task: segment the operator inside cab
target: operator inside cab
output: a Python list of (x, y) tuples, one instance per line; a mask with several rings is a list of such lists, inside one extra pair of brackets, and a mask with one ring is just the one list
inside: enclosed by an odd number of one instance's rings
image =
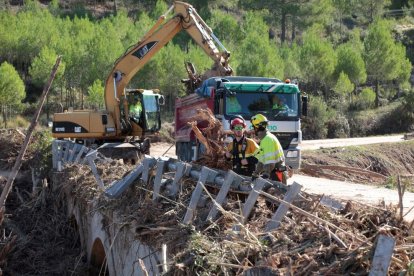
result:
[(134, 95), (133, 101), (131, 105), (129, 107), (129, 116), (132, 121), (140, 125), (141, 124), (142, 108), (142, 104), (139, 95)]
[(289, 110), (289, 106), (286, 104), (285, 99), (281, 96), (277, 97), (279, 96), (274, 95), (273, 98), (272, 103), (272, 110), (288, 111)]

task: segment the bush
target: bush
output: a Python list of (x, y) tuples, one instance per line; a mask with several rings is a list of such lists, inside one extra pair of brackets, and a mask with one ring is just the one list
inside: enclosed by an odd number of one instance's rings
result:
[(33, 166), (36, 170), (36, 172), (40, 178), (44, 178), (48, 176), (48, 172), (52, 171), (51, 170), (52, 164), (52, 139), (50, 130), (46, 129), (41, 129), (34, 131), (31, 142), (29, 145), (29, 149), (32, 153), (34, 162)]
[(15, 116), (17, 117), (10, 118), (8, 122), (7, 123), (7, 127), (10, 128), (27, 128), (29, 126), (30, 122), (28, 121), (23, 117), (19, 115)]
[(362, 111), (364, 112), (359, 112), (351, 113), (353, 114), (349, 117), (350, 133), (350, 137), (359, 137), (366, 136), (372, 134), (373, 134), (373, 130), (375, 127), (377, 123), (377, 116), (374, 112), (370, 111)]
[(414, 124), (414, 117), (410, 117), (409, 112), (405, 112), (401, 102), (393, 102), (388, 105), (375, 109), (367, 110), (351, 113), (349, 117), (350, 130), (351, 137), (356, 137), (374, 135), (378, 135), (395, 133), (399, 133), (410, 130)]
[(361, 91), (359, 95), (357, 95), (353, 103), (351, 104), (350, 109), (355, 110), (365, 110), (373, 107), (375, 102), (375, 93), (371, 88), (367, 87)]
[(345, 138), (349, 137), (350, 133), (350, 126), (348, 120), (344, 115), (339, 114), (336, 116), (332, 117), (332, 119), (328, 122), (327, 127), (328, 125), (328, 130), (327, 137), (330, 138)]
[(302, 129), (303, 133), (303, 139), (322, 139), (327, 137), (327, 123), (331, 117), (332, 118), (334, 113), (332, 109), (329, 109), (327, 105), (323, 99), (319, 97), (312, 97), (309, 102), (308, 115), (303, 121), (303, 125)]

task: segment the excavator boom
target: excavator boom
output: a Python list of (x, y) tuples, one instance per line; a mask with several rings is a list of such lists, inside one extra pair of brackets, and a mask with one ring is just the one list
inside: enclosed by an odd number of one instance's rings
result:
[[(230, 54), (213, 34), (211, 29), (198, 14), (191, 5), (176, 0), (166, 13), (161, 16), (150, 30), (146, 33), (142, 39), (128, 50), (116, 61), (106, 80), (104, 92), (106, 111), (77, 110), (54, 114), (52, 133), (53, 137), (59, 139), (72, 138), (87, 143), (101, 144), (111, 142), (112, 148), (115, 143), (129, 141), (135, 145), (139, 143), (140, 152), (148, 153), (149, 144), (144, 139), (144, 135), (154, 133), (161, 128), (160, 105), (164, 105), (164, 97), (156, 90), (134, 89), (127, 89), (129, 83), (139, 70), (163, 47), (184, 29), (214, 62), (213, 70), (209, 70), (216, 76), (230, 76), (234, 72), (228, 63)], [(168, 17), (170, 12), (174, 12), (172, 16)]]
[[(231, 75), (234, 72), (228, 63), (230, 54), (215, 36), (212, 31), (191, 5), (180, 1), (176, 1), (165, 14), (161, 16), (156, 23), (146, 34), (143, 39), (121, 57), (117, 61), (106, 81), (105, 90), (105, 101), (107, 109), (110, 113), (114, 114), (117, 132), (118, 136), (121, 132), (121, 128), (120, 123), (121, 119), (120, 108), (121, 99), (124, 95), (124, 90), (134, 75), (163, 47), (180, 31), (185, 30), (213, 61), (218, 75), (225, 76)], [(173, 17), (166, 21), (168, 13), (174, 11)], [(223, 50), (221, 53), (215, 43), (215, 41)]]

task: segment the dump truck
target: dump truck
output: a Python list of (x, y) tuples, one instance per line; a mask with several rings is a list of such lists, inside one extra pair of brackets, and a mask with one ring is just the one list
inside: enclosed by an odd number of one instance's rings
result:
[[(277, 136), (284, 150), (287, 165), (294, 169), (300, 168), (301, 158), (300, 144), (302, 140), (301, 123), (301, 116), (307, 115), (307, 96), (302, 94), (297, 84), (283, 81), (274, 78), (235, 76), (209, 78), (204, 81), (201, 87), (196, 89), (192, 94), (176, 99), (175, 106), (175, 126), (176, 154), (179, 159), (185, 161), (197, 160), (203, 152), (203, 148), (188, 123), (196, 117), (197, 110), (210, 109), (216, 118), (222, 123), (224, 130), (230, 130), (230, 120), (237, 116), (242, 116), (250, 130), (254, 129), (250, 122), (251, 117), (257, 114), (264, 114), (269, 120), (268, 129)], [(196, 125), (200, 129), (206, 128), (207, 121), (199, 120)], [(284, 108), (280, 107), (280, 102), (284, 102)]]
[[(164, 98), (157, 90), (135, 89), (127, 89), (128, 84), (133, 77), (145, 64), (180, 31), (185, 30), (214, 62), (213, 67), (208, 74), (220, 76), (226, 76), (231, 75), (233, 71), (228, 63), (230, 54), (216, 37), (210, 28), (191, 5), (176, 0), (165, 14), (161, 16), (152, 28), (145, 34), (143, 38), (116, 61), (106, 80), (104, 91), (105, 103), (105, 110), (100, 111), (88, 110), (70, 110), (60, 113), (55, 113), (53, 117), (52, 136), (58, 139), (72, 139), (87, 144), (93, 143), (99, 145), (107, 143), (102, 149), (115, 149), (109, 151), (113, 155), (116, 150), (122, 155), (122, 148), (129, 152), (134, 149), (142, 153), (149, 154), (149, 142), (147, 136), (159, 130), (161, 126), (160, 106), (164, 103)], [(133, 101), (138, 98), (142, 106), (142, 114), (139, 118), (134, 120), (131, 115), (129, 109)], [(167, 20), (167, 15), (174, 10), (174, 15)], [(191, 87), (191, 82), (198, 81), (189, 79), (187, 84)]]

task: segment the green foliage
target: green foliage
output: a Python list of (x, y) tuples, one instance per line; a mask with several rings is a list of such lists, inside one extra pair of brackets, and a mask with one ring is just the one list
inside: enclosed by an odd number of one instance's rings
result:
[(331, 117), (332, 118), (328, 121), (327, 126), (328, 131), (327, 136), (329, 138), (346, 138), (350, 136), (350, 128), (348, 120), (344, 115), (340, 114), (335, 114), (335, 116)]
[[(405, 51), (401, 51), (402, 49), (394, 40), (391, 35), (389, 22), (383, 20), (379, 20), (370, 25), (368, 30), (368, 34), (364, 42), (364, 54), (367, 70), (367, 72), (371, 79), (376, 80), (384, 81), (407, 77), (407, 75), (403, 67), (407, 65), (405, 55)], [(409, 65), (408, 70), (411, 68)]]
[(378, 114), (376, 114), (374, 110), (364, 110), (362, 111), (350, 113), (349, 117), (350, 117), (349, 121), (350, 129), (350, 136), (353, 137), (359, 137), (371, 135), (373, 134), (373, 130), (376, 126), (378, 121)]
[(368, 109), (355, 112), (349, 114), (349, 121), (351, 132), (351, 137), (374, 135), (381, 135), (395, 133), (400, 133), (413, 128), (413, 117), (406, 116), (409, 114), (404, 111), (400, 102), (393, 102), (386, 106), (374, 109)]
[(338, 79), (336, 84), (333, 90), (338, 94), (342, 96), (346, 96), (351, 93), (354, 89), (354, 86), (348, 77), (347, 73), (341, 72)]
[(300, 50), (300, 56), (299, 63), (301, 67), (302, 71), (302, 76), (306, 82), (316, 82), (327, 83), (331, 78), (337, 63), (337, 58), (334, 50), (331, 44), (325, 39), (320, 35), (320, 26), (314, 26), (313, 28), (308, 30), (304, 35), (303, 40), (303, 45)]
[(13, 66), (6, 62), (3, 62), (0, 66), (0, 104), (15, 106), (21, 105), (22, 100), (26, 97), (25, 91), (25, 87), (23, 82), (18, 73)]
[[(376, 91), (381, 92), (382, 100), (390, 100), (402, 90), (410, 91), (409, 78), (412, 66), (407, 57), (405, 47), (392, 35), (390, 21), (373, 20), (386, 12), (389, 1), (356, 0), (346, 1), (333, 0), (269, 1), (234, 0), (230, 1), (220, 0), (208, 1), (195, 0), (189, 1), (198, 11), (227, 49), (232, 53), (230, 64), (238, 75), (246, 75), (298, 79), (308, 93), (323, 93), (327, 106), (345, 108), (345, 103), (337, 94), (349, 94), (350, 81), (360, 92), (362, 84), (377, 85)], [(110, 9), (107, 16), (99, 19), (88, 16), (83, 4), (79, 5), (79, 16), (63, 17), (64, 10), (59, 10), (58, 2), (53, 0), (46, 9), (36, 1), (26, 1), (24, 7), (18, 11), (0, 10), (0, 29), (8, 31), (0, 32), (0, 58), (15, 67), (26, 82), (40, 88), (48, 77), (57, 54), (64, 57), (54, 84), (54, 93), (50, 95), (51, 105), (58, 105), (80, 107), (83, 100), (92, 105), (97, 104), (99, 96), (94, 95), (96, 80), (105, 80), (117, 59), (128, 49), (139, 41), (168, 8), (171, 1), (161, 0), (117, 3), (123, 8), (115, 14)], [(184, 69), (184, 61), (192, 61), (200, 75), (211, 67), (212, 61), (183, 30), (145, 66), (130, 83), (130, 87), (147, 88), (159, 88), (167, 98), (167, 108), (172, 112), (174, 98), (184, 94), (184, 87), (179, 81), (187, 76)], [(355, 100), (351, 106), (355, 111), (372, 107), (372, 89), (368, 96), (363, 91), (358, 95), (350, 94)], [(408, 95), (403, 106), (406, 113), (399, 116), (409, 116)], [(411, 44), (412, 34), (405, 32), (407, 45)], [(37, 95), (27, 95), (33, 99)], [(321, 136), (330, 135), (322, 132)], [(398, 24), (398, 17), (394, 22)]]
[(358, 47), (355, 47), (355, 40), (345, 44), (340, 45), (336, 51), (338, 58), (338, 63), (335, 69), (335, 74), (337, 78), (341, 72), (344, 72), (349, 78), (351, 82), (357, 85), (365, 83), (367, 77), (365, 65), (363, 60), (361, 51), (358, 50)]
[(33, 160), (36, 160), (36, 166), (35, 168), (40, 177), (38, 178), (44, 178), (48, 176), (47, 174), (51, 171), (52, 163), (52, 140), (51, 133), (49, 129), (42, 129), (34, 131), (32, 138), (28, 148), (33, 154)]
[[(56, 63), (57, 55), (54, 50), (49, 48), (46, 45), (41, 51), (38, 56), (34, 59), (30, 67), (29, 72), (31, 76), (33, 84), (41, 89), (45, 85), (49, 78), (53, 67)], [(64, 73), (65, 67), (65, 63), (61, 62), (57, 71), (53, 85), (56, 85), (61, 79)]]
[(88, 96), (86, 100), (86, 101), (89, 105), (94, 107), (98, 109), (103, 108), (105, 103), (104, 100), (104, 88), (103, 84), (101, 80), (95, 80), (93, 84), (91, 84), (93, 85), (88, 87)]
[(326, 126), (329, 120), (334, 116), (333, 111), (329, 108), (324, 100), (320, 97), (312, 97), (309, 103), (308, 112), (308, 116), (304, 119), (303, 124), (303, 133), (305, 140), (310, 138), (315, 139), (322, 139), (327, 137), (327, 130)]
[(13, 117), (8, 120), (7, 125), (8, 128), (28, 128), (28, 127), (30, 123), (28, 120), (23, 117), (19, 115), (15, 116), (17, 117)]
[(168, 10), (168, 6), (165, 2), (164, 0), (157, 0), (155, 6), (155, 7), (150, 13), (151, 18), (155, 19), (156, 20)]
[(364, 87), (361, 92), (355, 96), (354, 101), (351, 103), (350, 108), (352, 110), (365, 110), (374, 107), (376, 95), (374, 91), (369, 87)]
[(211, 17), (207, 24), (210, 26), (214, 33), (219, 39), (223, 39), (222, 43), (226, 45), (231, 42), (236, 42), (236, 43), (242, 39), (242, 33), (238, 22), (236, 18), (232, 17), (220, 10), (216, 10), (212, 12)]
[[(239, 47), (237, 48), (241, 50), (236, 53), (235, 57), (238, 61), (238, 65), (236, 69), (238, 75), (254, 76), (275, 77), (283, 76), (284, 70), (284, 64), (276, 48), (271, 46), (267, 33), (263, 32), (264, 21), (254, 13), (248, 13), (246, 16), (246, 20), (242, 27), (245, 32), (245, 38)], [(243, 53), (248, 53), (248, 55), (240, 55)]]
[(395, 42), (391, 35), (389, 22), (382, 20), (378, 20), (371, 24), (368, 30), (368, 34), (364, 42), (364, 53), (367, 70), (370, 79), (374, 81), (377, 85), (376, 92), (376, 106), (379, 106), (379, 89), (378, 87), (380, 82), (395, 80), (400, 82), (404, 82), (408, 79), (409, 75), (408, 71), (412, 72), (404, 50), (399, 44)]
[(391, 4), (391, 0), (359, 0), (361, 1), (357, 1), (357, 6), (359, 13), (361, 13), (367, 20), (370, 23), (374, 21), (374, 19), (381, 17), (383, 14), (384, 9), (387, 5)]
[(280, 49), (280, 51), (281, 57), (284, 62), (285, 66), (284, 67), (284, 78), (300, 78), (301, 76), (301, 68), (299, 67), (298, 60), (299, 52), (300, 50), (297, 44), (293, 44), (290, 48), (287, 44), (283, 44)]

